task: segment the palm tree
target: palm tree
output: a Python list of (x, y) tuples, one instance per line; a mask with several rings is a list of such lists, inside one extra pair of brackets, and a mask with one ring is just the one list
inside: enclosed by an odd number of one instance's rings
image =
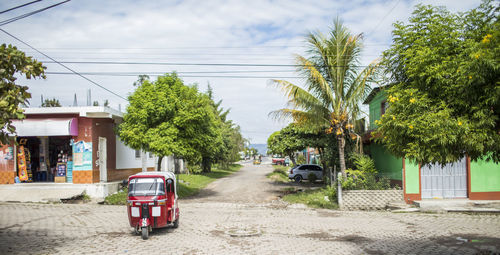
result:
[(298, 124), (322, 128), (329, 134), (335, 135), (337, 139), (341, 170), (344, 175), (346, 167), (344, 154), (345, 138), (348, 133), (353, 134), (355, 120), (360, 112), (359, 103), (367, 94), (370, 88), (368, 84), (372, 81), (377, 66), (374, 62), (361, 71), (359, 61), (361, 49), (362, 34), (352, 35), (337, 17), (328, 37), (319, 32), (312, 32), (307, 35), (308, 57), (296, 55), (297, 70), (305, 80), (305, 89), (284, 80), (272, 80), (272, 84), (282, 89), (289, 100), (288, 104), (291, 108), (280, 109), (269, 114), (275, 118), (284, 118), (291, 117)]

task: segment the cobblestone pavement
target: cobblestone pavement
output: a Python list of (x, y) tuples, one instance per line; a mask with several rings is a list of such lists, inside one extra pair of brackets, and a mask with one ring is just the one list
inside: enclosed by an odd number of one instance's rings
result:
[[(125, 206), (50, 204), (0, 204), (0, 254), (7, 254), (150, 254), (166, 253), (171, 254), (372, 254), (475, 254), (488, 251), (500, 252), (500, 215), (432, 214), (415, 213), (399, 214), (387, 212), (353, 212), (322, 210), (301, 208), (277, 202), (257, 205), (253, 204), (185, 202), (181, 204), (182, 213), (179, 229), (156, 229), (147, 240), (143, 240), (129, 229)], [(229, 235), (235, 231), (257, 231), (257, 236), (245, 237), (233, 237)]]
[[(489, 254), (493, 252), (500, 252), (500, 215), (437, 214), (346, 211), (311, 209), (295, 205), (289, 205), (278, 200), (255, 202), (223, 202), (221, 198), (216, 201), (202, 198), (180, 201), (181, 215), (179, 229), (159, 229), (152, 232), (148, 240), (142, 240), (140, 236), (135, 235), (129, 226), (125, 206), (108, 206), (92, 204), (36, 204), (6, 203), (0, 204), (0, 254), (166, 254), (433, 254)], [(234, 236), (241, 233), (253, 233), (250, 237)]]

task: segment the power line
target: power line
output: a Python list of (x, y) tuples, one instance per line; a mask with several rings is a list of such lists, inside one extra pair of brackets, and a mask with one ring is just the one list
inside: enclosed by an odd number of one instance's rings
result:
[[(191, 49), (198, 49), (202, 50), (207, 49), (239, 49), (258, 48), (256, 49), (263, 48), (287, 48), (291, 47), (296, 48), (307, 48), (307, 45), (267, 45), (245, 46), (224, 46), (181, 46), (159, 47), (44, 47), (39, 49), (46, 50), (59, 50), (63, 51), (84, 50), (168, 50)], [(390, 45), (390, 43), (364, 43), (363, 46), (386, 46)]]
[[(264, 79), (298, 79), (303, 77), (293, 76), (259, 76), (237, 75), (183, 75), (179, 74), (180, 77), (193, 78), (238, 78), (249, 79), (253, 78)], [(101, 76), (122, 77), (135, 77), (142, 74), (145, 74), (149, 76), (160, 76), (165, 74), (163, 73), (153, 73), (155, 74), (147, 73), (136, 74), (124, 73), (82, 73), (80, 74), (89, 75)], [(66, 72), (45, 72), (46, 74), (59, 75), (74, 75), (74, 73)]]
[(0, 26), (2, 26), (13, 22), (30, 16), (35, 14), (57, 6), (65, 3), (70, 1), (72, 0), (66, 0), (62, 2), (60, 2), (58, 3), (41, 9), (24, 14), (16, 17), (5, 20), (0, 22)]
[(385, 19), (395, 8), (398, 4), (399, 4), (400, 0), (398, 0), (396, 3), (389, 11), (380, 21), (367, 35), (367, 36), (371, 34), (375, 31), (376, 31), (376, 30)]
[(35, 48), (17, 37), (13, 35), (1, 28), (0, 29), (0, 30), (11, 37), (27, 46), (36, 51), (40, 54), (46, 57), (56, 63), (60, 65), (66, 69), (79, 76), (95, 85), (124, 100), (128, 100), (127, 99), (112, 91), (92, 80), (80, 74), (76, 71), (61, 63)]
[(25, 4), (14, 7), (0, 12), (0, 14), (1, 14), (17, 9), (31, 4), (42, 1), (43, 0), (34, 0), (36, 1), (29, 2)]
[[(180, 74), (223, 74), (230, 73), (228, 74), (241, 73), (272, 73), (293, 72), (297, 72), (294, 70), (232, 70), (228, 71), (180, 71), (175, 73)], [(117, 74), (121, 74), (136, 75), (136, 76), (145, 74), (148, 75), (164, 75), (166, 72), (152, 72), (148, 71), (140, 72), (134, 71), (136, 72), (117, 72), (111, 71), (113, 72), (79, 72), (80, 74), (89, 75), (100, 75)], [(47, 74), (72, 74), (74, 73), (68, 72), (44, 72)]]
[[(303, 67), (306, 65), (284, 64), (258, 64), (250, 63), (252, 64), (246, 63), (189, 63), (181, 62), (177, 63), (173, 62), (129, 62), (107, 61), (62, 61), (56, 62), (52, 61), (40, 61), (46, 63), (54, 63), (77, 64), (84, 64), (107, 65), (157, 65), (180, 66), (229, 66), (252, 67)], [(356, 66), (348, 66), (351, 67), (368, 67), (365, 65), (358, 65)], [(335, 66), (332, 65), (324, 67), (348, 67), (346, 66)]]

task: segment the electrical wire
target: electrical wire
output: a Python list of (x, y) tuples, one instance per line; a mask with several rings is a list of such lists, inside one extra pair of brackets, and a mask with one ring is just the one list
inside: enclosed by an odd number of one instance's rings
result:
[[(178, 74), (223, 74), (230, 73), (228, 74), (241, 73), (272, 73), (293, 72), (297, 72), (294, 70), (232, 70), (228, 71), (185, 71), (175, 72)], [(140, 75), (146, 74), (147, 75), (164, 75), (166, 72), (152, 72), (148, 71), (140, 72), (134, 71), (136, 72), (78, 72), (85, 75), (100, 75), (117, 74)], [(74, 73), (68, 72), (44, 72), (47, 74), (72, 74)]]
[(40, 54), (51, 60), (55, 63), (59, 64), (60, 65), (74, 74), (79, 76), (93, 84), (116, 96), (124, 100), (128, 100), (126, 98), (114, 92), (94, 81), (86, 77), (74, 70), (52, 58), (46, 54), (38, 50), (29, 44), (25, 42), (19, 38), (13, 35), (1, 28), (0, 27), (0, 31), (1, 31), (18, 41), (32, 49), (36, 51)]
[[(179, 66), (229, 66), (252, 67), (303, 67), (306, 65), (286, 64), (260, 64), (255, 63), (250, 64), (248, 63), (189, 63), (181, 62), (177, 63), (171, 62), (129, 62), (107, 61), (60, 61), (58, 62), (42, 60), (41, 62), (46, 63), (53, 63), (76, 64), (84, 64), (107, 65), (156, 65)], [(356, 66), (348, 66), (351, 67), (369, 67), (365, 65), (358, 65)], [(348, 67), (346, 66), (335, 66), (331, 65), (330, 67)]]
[(36, 1), (29, 2), (25, 4), (14, 7), (0, 12), (0, 14), (1, 14), (17, 9), (25, 6), (30, 5), (34, 3), (42, 1), (43, 0), (34, 0)]
[(58, 3), (41, 9), (24, 14), (16, 17), (5, 20), (0, 22), (0, 26), (2, 26), (13, 22), (30, 16), (35, 14), (52, 8), (70, 1), (72, 0), (64, 0), (66, 1), (60, 2)]
[[(298, 79), (303, 77), (293, 76), (256, 76), (234, 75), (183, 75), (178, 73), (180, 77), (193, 78), (232, 78), (253, 79), (251, 78), (260, 79)], [(144, 74), (150, 76), (160, 76), (165, 74), (163, 73), (153, 73), (155, 74), (147, 73), (138, 74), (118, 73), (82, 73), (80, 74), (89, 75), (101, 76), (122, 77), (135, 77)], [(74, 73), (66, 72), (45, 72), (46, 74), (59, 75), (74, 75)]]
[(389, 11), (379, 22), (367, 35), (367, 36), (372, 34), (380, 25), (391, 12), (392, 14), (392, 12), (398, 4), (399, 4), (400, 0), (398, 0), (396, 3)]

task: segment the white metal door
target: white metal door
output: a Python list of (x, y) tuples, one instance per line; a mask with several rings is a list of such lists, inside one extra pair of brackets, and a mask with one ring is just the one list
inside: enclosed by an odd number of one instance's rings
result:
[(99, 137), (98, 152), (97, 156), (98, 156), (99, 167), (100, 173), (100, 182), (107, 182), (107, 152), (106, 141), (107, 141), (105, 137)]
[(467, 197), (466, 170), (466, 161), (464, 157), (463, 159), (456, 162), (447, 164), (443, 167), (439, 164), (426, 165), (421, 167), (421, 176), (422, 198), (463, 198)]

